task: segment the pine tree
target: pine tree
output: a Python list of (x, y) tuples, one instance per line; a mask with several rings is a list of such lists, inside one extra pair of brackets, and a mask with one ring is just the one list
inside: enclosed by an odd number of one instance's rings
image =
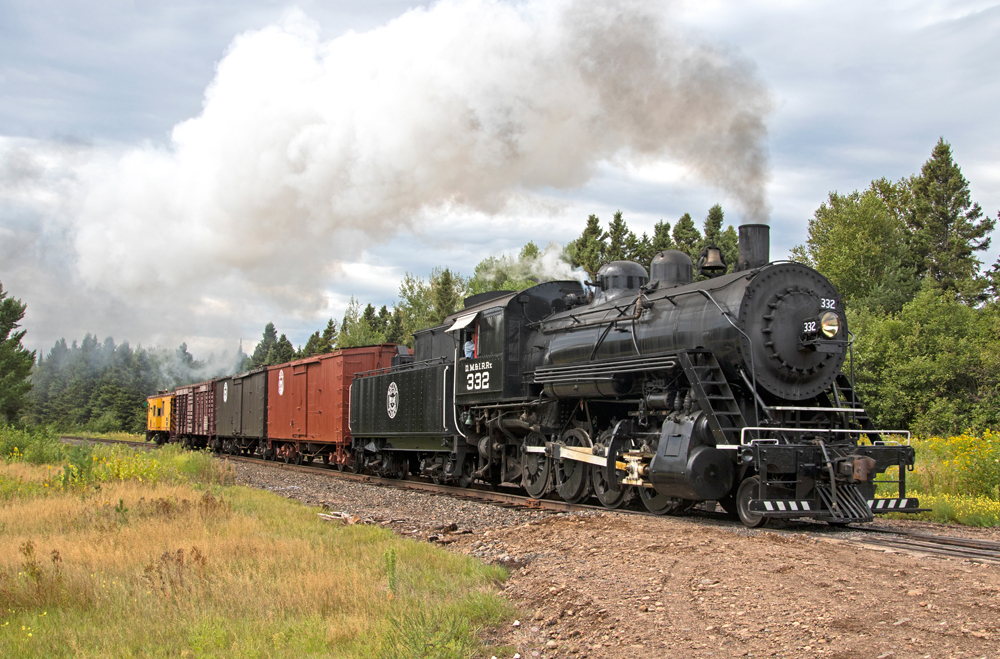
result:
[(715, 204), (709, 211), (704, 222), (704, 236), (703, 240), (706, 245), (712, 245), (719, 246), (722, 233), (722, 227), (724, 220), (724, 213), (720, 204)]
[(738, 233), (731, 224), (721, 234), (718, 245), (722, 251), (726, 263), (728, 267), (727, 272), (734, 272), (738, 259)]
[(392, 314), (387, 327), (385, 339), (386, 343), (406, 344), (408, 339), (405, 323), (404, 312), (400, 307), (396, 307)]
[(263, 332), (262, 339), (255, 348), (251, 356), (248, 368), (252, 369), (261, 367), (268, 364), (268, 354), (271, 348), (277, 342), (277, 335), (275, 327), (273, 323), (269, 322), (266, 325)]
[(384, 334), (388, 329), (392, 317), (392, 313), (388, 311), (387, 306), (383, 305), (380, 309), (377, 318), (378, 323), (376, 329)]
[(659, 252), (665, 250), (674, 249), (675, 245), (671, 237), (671, 227), (670, 223), (660, 220), (654, 227), (654, 234), (652, 238), (651, 250), (654, 255)]
[(445, 318), (457, 309), (460, 298), (460, 280), (455, 277), (449, 269), (445, 268), (431, 281), (433, 305), (433, 321), (436, 326), (443, 323)]
[(605, 254), (607, 247), (605, 241), (609, 235), (601, 230), (599, 218), (595, 215), (589, 215), (587, 225), (580, 237), (571, 243), (568, 250), (571, 258), (571, 264), (575, 267), (583, 267), (592, 281), (596, 279), (597, 272), (606, 261)]
[(636, 237), (628, 228), (627, 224), (623, 218), (623, 213), (619, 210), (614, 215), (613, 219), (609, 225), (607, 234), (609, 242), (603, 260), (604, 263), (620, 260), (628, 260), (631, 256), (630, 251), (634, 250), (636, 243)]
[(973, 254), (988, 248), (990, 243), (989, 235), (997, 221), (983, 215), (980, 205), (972, 202), (968, 182), (962, 174), (960, 167), (953, 161), (949, 144), (941, 137), (933, 150), (931, 157), (922, 167), (920, 175), (912, 180), (913, 205), (909, 220), (912, 250), (918, 261), (919, 274), (924, 274), (949, 289), (957, 288), (959, 282), (970, 280), (978, 273), (980, 262)]
[(32, 386), (29, 378), (35, 359), (36, 351), (29, 351), (23, 347), (22, 342), (27, 330), (15, 331), (25, 314), (26, 304), (17, 299), (9, 298), (0, 282), (0, 420), (11, 422), (17, 420), (19, 414), (26, 404), (26, 397)]
[(278, 340), (271, 346), (268, 352), (265, 365), (270, 366), (285, 363), (294, 360), (296, 351), (294, 347), (283, 333)]
[(319, 344), (321, 341), (321, 336), (319, 331), (315, 331), (309, 338), (306, 343), (300, 351), (297, 356), (301, 358), (309, 357), (318, 354), (323, 354), (318, 351)]
[(628, 243), (628, 254), (627, 258), (642, 265), (648, 269), (650, 263), (656, 252), (653, 250), (652, 239), (644, 232), (641, 237), (637, 238), (634, 233), (630, 233), (630, 239)]
[(316, 354), (326, 354), (332, 352), (336, 349), (338, 338), (338, 331), (336, 322), (330, 318), (326, 327), (323, 331), (316, 346)]
[(366, 306), (362, 315), (362, 321), (370, 328), (373, 333), (378, 333), (383, 329), (380, 322), (373, 305), (369, 303)]
[(234, 359), (232, 371), (235, 373), (241, 373), (247, 370), (250, 358), (243, 352), (242, 345), (242, 340), (240, 340), (237, 353)]
[(701, 249), (702, 237), (690, 215), (686, 212), (678, 221), (674, 227), (672, 235), (676, 248), (686, 253), (694, 260), (698, 259)]

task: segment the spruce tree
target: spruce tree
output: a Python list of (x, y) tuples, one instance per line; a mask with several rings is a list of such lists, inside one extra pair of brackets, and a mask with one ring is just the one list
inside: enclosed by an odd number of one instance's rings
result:
[(26, 397), (32, 386), (29, 379), (35, 358), (35, 351), (29, 351), (21, 344), (27, 330), (16, 331), (25, 314), (26, 304), (17, 299), (9, 298), (0, 282), (0, 420), (11, 422), (15, 421), (26, 404)]
[(294, 360), (296, 355), (295, 348), (283, 333), (278, 340), (270, 347), (266, 360), (266, 365), (270, 366), (285, 363)]
[(399, 306), (395, 307), (388, 324), (385, 339), (387, 343), (406, 344), (408, 338), (403, 310)]
[(273, 323), (269, 322), (266, 325), (263, 332), (262, 339), (255, 348), (251, 356), (248, 368), (252, 369), (267, 365), (268, 363), (268, 354), (271, 348), (277, 342), (277, 335), (275, 327)]
[(678, 221), (674, 227), (672, 235), (677, 249), (685, 252), (694, 260), (698, 259), (701, 249), (702, 237), (690, 215), (686, 212)]
[(654, 227), (654, 234), (651, 241), (651, 250), (654, 255), (659, 252), (665, 250), (674, 249), (675, 245), (671, 237), (671, 227), (670, 223), (660, 220)]
[(373, 333), (377, 333), (382, 329), (380, 321), (372, 304), (368, 303), (366, 306), (362, 315), (362, 320)]
[(571, 264), (575, 267), (583, 267), (593, 281), (596, 277), (597, 272), (606, 261), (605, 254), (607, 247), (605, 241), (609, 235), (601, 230), (599, 218), (595, 215), (589, 215), (587, 225), (580, 237), (570, 244), (569, 252), (571, 257)]
[(388, 329), (392, 317), (392, 313), (388, 311), (387, 306), (383, 305), (380, 309), (377, 318), (377, 323), (376, 330), (384, 334)]
[(704, 222), (704, 236), (703, 240), (706, 245), (713, 245), (718, 246), (722, 235), (722, 227), (724, 220), (724, 213), (720, 204), (715, 204), (709, 211)]
[(627, 224), (623, 218), (623, 213), (619, 210), (614, 215), (613, 219), (609, 225), (607, 234), (608, 238), (608, 245), (602, 262), (606, 263), (619, 260), (628, 260), (631, 256), (630, 252), (636, 247), (636, 237), (628, 228)]
[(449, 269), (445, 268), (437, 276), (432, 278), (433, 321), (435, 325), (443, 323), (445, 318), (457, 309), (460, 299), (460, 293), (459, 289), (460, 283)]
[(330, 318), (326, 327), (322, 332), (320, 339), (316, 346), (316, 354), (325, 354), (335, 351), (338, 338), (338, 331), (336, 322)]
[(980, 262), (973, 254), (988, 248), (990, 243), (988, 235), (994, 228), (996, 220), (984, 216), (980, 204), (972, 202), (968, 182), (962, 174), (960, 167), (953, 161), (949, 144), (941, 137), (933, 150), (931, 157), (922, 167), (920, 175), (912, 179), (913, 204), (909, 219), (912, 250), (917, 259), (920, 274), (924, 274), (948, 289), (958, 288), (959, 282), (970, 280), (978, 273)]
[(299, 352), (297, 357), (302, 358), (309, 357), (318, 354), (323, 354), (318, 351), (318, 347), (321, 340), (321, 336), (319, 331), (315, 331), (309, 338), (303, 347)]

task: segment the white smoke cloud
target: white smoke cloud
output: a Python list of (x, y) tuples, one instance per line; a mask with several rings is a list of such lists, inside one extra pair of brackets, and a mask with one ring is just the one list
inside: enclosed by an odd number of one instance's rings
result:
[(565, 259), (563, 246), (555, 242), (551, 242), (536, 256), (525, 259), (521, 262), (525, 268), (524, 277), (532, 277), (540, 282), (549, 281), (559, 281), (578, 280), (582, 282), (587, 279), (587, 273), (581, 268), (574, 269)]
[(604, 162), (631, 165), (673, 160), (733, 198), (749, 220), (767, 220), (765, 141), (770, 98), (751, 65), (725, 49), (684, 39), (669, 23), (668, 5), (633, 1), (570, 0), (509, 5), (488, 0), (445, 0), (428, 9), (413, 10), (378, 29), (322, 41), (319, 26), (295, 10), (279, 24), (235, 37), (206, 93), (202, 114), (176, 126), (167, 146), (146, 145), (117, 149), (10, 140), (0, 143), (0, 203), (37, 220), (29, 234), (43, 243), (57, 245), (63, 268), (83, 291), (138, 313), (172, 309), (170, 321), (179, 334), (219, 331), (197, 325), (199, 314), (228, 318), (263, 302), (298, 311), (322, 309), (328, 297), (324, 290), (341, 261), (448, 207), (495, 215), (539, 190), (577, 188)]

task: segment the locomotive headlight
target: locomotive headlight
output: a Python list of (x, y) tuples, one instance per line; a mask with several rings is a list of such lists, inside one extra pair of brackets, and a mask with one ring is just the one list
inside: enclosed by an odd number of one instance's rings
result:
[(840, 317), (835, 313), (828, 311), (821, 316), (820, 321), (820, 328), (823, 334), (828, 338), (833, 338), (839, 333), (840, 327)]

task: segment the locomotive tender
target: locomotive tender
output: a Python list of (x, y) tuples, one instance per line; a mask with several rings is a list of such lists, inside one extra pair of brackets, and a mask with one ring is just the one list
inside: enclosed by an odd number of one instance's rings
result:
[[(811, 268), (791, 262), (769, 262), (769, 227), (746, 224), (739, 229), (739, 262), (735, 273), (725, 274), (720, 249), (706, 248), (697, 272), (710, 278), (694, 281), (694, 263), (681, 251), (659, 252), (648, 271), (639, 264), (617, 260), (600, 268), (592, 295), (579, 281), (546, 282), (518, 292), (502, 291), (473, 296), (440, 326), (415, 333), (414, 362), (357, 373), (350, 387), (350, 467), (404, 478), (408, 472), (464, 486), (478, 480), (491, 484), (520, 483), (532, 498), (556, 495), (572, 503), (595, 497), (607, 508), (624, 507), (636, 498), (652, 513), (679, 513), (702, 501), (716, 501), (752, 528), (776, 517), (811, 517), (837, 524), (871, 521), (875, 512), (917, 512), (918, 501), (906, 495), (905, 474), (915, 463), (907, 432), (875, 429), (854, 392), (853, 375), (842, 372), (852, 344), (839, 293), (827, 279)], [(877, 499), (875, 477), (898, 466), (897, 496)], [(471, 338), (475, 353), (467, 358), (462, 347)]]

